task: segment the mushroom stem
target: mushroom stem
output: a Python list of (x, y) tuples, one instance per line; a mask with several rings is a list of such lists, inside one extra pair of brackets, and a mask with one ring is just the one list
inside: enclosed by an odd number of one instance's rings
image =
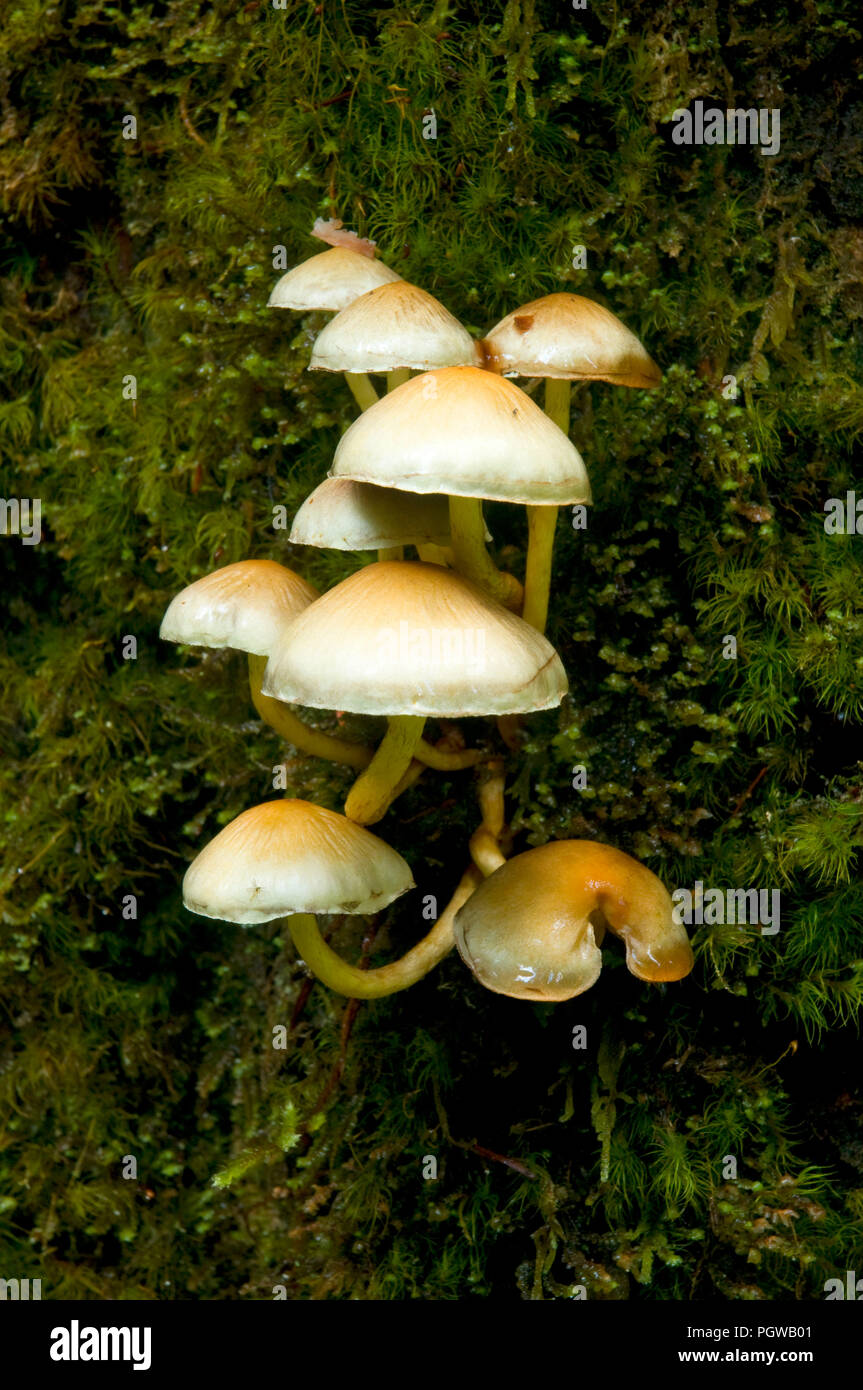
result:
[(313, 914), (296, 914), (286, 919), (297, 951), (316, 978), (337, 993), (350, 998), (370, 999), (382, 997), (406, 989), (421, 979), (445, 957), (455, 944), (453, 925), (456, 913), (469, 898), (481, 881), (481, 874), (472, 866), (466, 870), (449, 903), (429, 933), (400, 959), (388, 965), (365, 971), (343, 961), (322, 938)]
[(523, 619), (543, 634), (546, 626), (550, 592), (554, 537), (558, 513), (558, 507), (551, 505), (529, 505), (527, 509), (529, 534), (524, 591)]
[(454, 555), (451, 547), (443, 546), (429, 542), (416, 545), (416, 549), (420, 559), (426, 562), (451, 567), (454, 563)]
[(373, 759), (373, 751), (361, 743), (354, 744), (310, 727), (297, 717), (286, 703), (262, 694), (261, 681), (267, 659), (264, 655), (249, 654), (249, 682), (252, 701), (261, 718), (291, 744), (302, 751), (330, 761), (345, 764), (359, 770), (368, 768)]
[(378, 395), (368, 375), (364, 373), (345, 372), (344, 376), (348, 386), (362, 412), (367, 410), (379, 400)]
[[(558, 508), (554, 506), (527, 506), (529, 534), (525, 579), (523, 618), (541, 632), (545, 631), (550, 590), (554, 537)], [(545, 385), (545, 414), (569, 437), (571, 382), (547, 377)]]
[(377, 558), (378, 562), (393, 561), (400, 561), (404, 559), (404, 547), (400, 545), (386, 548), (379, 548), (377, 551)]
[(345, 813), (348, 818), (363, 825), (373, 824), (382, 818), (395, 796), (398, 785), (409, 768), (421, 739), (426, 716), (399, 715), (389, 717), (387, 732), (369, 765), (353, 785), (345, 803)]
[(483, 817), (482, 823), (470, 839), (469, 846), (472, 860), (484, 877), (488, 877), (506, 861), (499, 842), (504, 829), (505, 819), (504, 791), (505, 777), (503, 759), (495, 759), (489, 764), (488, 775), (480, 786), (478, 798)]
[(503, 605), (514, 611), (520, 611), (523, 597), (523, 588), (515, 577), (497, 569), (487, 552), (481, 500), (477, 498), (449, 496), (450, 529), (456, 569)]
[(410, 379), (411, 373), (409, 368), (400, 368), (387, 373), (387, 394), (395, 390)]

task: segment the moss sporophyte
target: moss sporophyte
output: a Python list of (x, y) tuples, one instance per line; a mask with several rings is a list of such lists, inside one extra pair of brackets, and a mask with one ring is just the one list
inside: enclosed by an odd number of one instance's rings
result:
[[(427, 974), (455, 944), (481, 984), (515, 998), (554, 1001), (578, 996), (598, 979), (605, 928), (624, 940), (628, 968), (644, 982), (678, 981), (692, 970), (693, 954), (661, 880), (631, 857), (601, 842), (560, 841), (507, 858), (510, 839), (504, 812), (505, 757), (490, 735), (477, 750), (430, 745), (423, 737), (426, 720), (497, 716), (509, 756), (519, 753), (518, 718), (558, 706), (569, 688), (561, 660), (545, 636), (557, 507), (591, 502), (585, 462), (568, 438), (570, 381), (599, 379), (635, 387), (657, 386), (661, 375), (636, 338), (607, 309), (579, 296), (557, 293), (524, 305), (477, 343), (441, 303), (378, 263), (368, 242), (358, 250), (342, 227), (317, 231), (342, 243), (285, 273), (269, 299), (278, 308), (339, 310), (314, 343), (311, 368), (344, 373), (363, 412), (339, 442), (329, 479), (321, 482), (294, 518), (294, 544), (378, 550), (378, 558), (320, 596), (301, 576), (269, 560), (240, 561), (197, 580), (173, 600), (162, 624), (162, 637), (184, 643), (247, 651), (252, 699), (260, 716), (297, 749), (360, 770), (341, 815), (294, 798), (264, 804), (243, 813), (206, 846), (185, 875), (184, 902), (195, 913), (245, 924), (284, 918), (307, 968), (337, 993), (369, 999), (404, 989)], [(468, 843), (470, 859), (455, 893), (426, 938), (399, 960), (371, 971), (349, 966), (322, 940), (314, 914), (374, 912), (413, 887), (407, 863), (363, 827), (381, 821), (402, 792), (427, 773), (473, 769), (479, 774), (480, 824)], [(526, 506), (530, 533), (525, 584), (497, 568), (488, 554), (482, 499)], [(309, 726), (295, 711), (301, 707), (385, 717), (388, 727), (376, 751)], [(547, 378), (544, 414), (508, 375)], [(385, 374), (387, 393), (379, 399), (367, 374)], [(411, 544), (420, 558), (403, 558)]]

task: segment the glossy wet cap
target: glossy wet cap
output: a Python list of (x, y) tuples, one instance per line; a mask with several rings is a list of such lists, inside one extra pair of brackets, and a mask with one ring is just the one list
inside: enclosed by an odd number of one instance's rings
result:
[(594, 841), (557, 841), (514, 857), (483, 882), (455, 918), (456, 944), (466, 964), (487, 988), (514, 998), (555, 1003), (579, 995), (596, 982), (603, 962), (599, 948), (606, 928), (625, 941), (627, 968), (640, 979), (655, 983), (679, 980), (692, 971), (693, 955), (685, 930), (675, 921), (671, 897), (660, 879), (636, 860), (614, 848)]
[(557, 706), (568, 688), (561, 660), (545, 637), (454, 571), (424, 562), (387, 561), (371, 563), (326, 593), (284, 629), (268, 661), (262, 681), (263, 693), (293, 704), (371, 714), (463, 716), (526, 712)]
[(483, 344), (488, 366), (494, 371), (509, 375), (535, 376), (577, 380), (602, 380), (624, 386), (648, 388), (657, 386), (661, 380), (661, 372), (636, 337), (613, 313), (591, 300), (571, 293), (557, 293), (533, 301), (508, 314), (489, 333)]
[(406, 382), (363, 413), (341, 438), (330, 474), (418, 493), (442, 493), (528, 504), (565, 504), (590, 502), (590, 487), (584, 462), (569, 439), (521, 389), (503, 377), (477, 368), (457, 366), (427, 373)]
[(160, 630), (160, 637), (169, 641), (211, 648), (230, 648), (260, 655), (268, 655), (281, 629), (317, 597), (317, 591), (300, 576), (288, 568), (270, 560), (246, 560), (223, 567), (189, 585), (174, 598), (166, 611)]
[(183, 881), (184, 906), (198, 915), (250, 925), (297, 913), (329, 913), (360, 914), (376, 912), (414, 886), (411, 871), (400, 855), (375, 835), (339, 814), (300, 799), (270, 801), (245, 811), (223, 829), (192, 862)]

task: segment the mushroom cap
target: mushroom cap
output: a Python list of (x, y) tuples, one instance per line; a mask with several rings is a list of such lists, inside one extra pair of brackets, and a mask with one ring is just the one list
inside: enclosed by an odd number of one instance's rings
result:
[(283, 630), (264, 671), (263, 693), (299, 705), (379, 715), (469, 716), (533, 711), (558, 706), (568, 686), (561, 660), (545, 637), (457, 573), (437, 565), (415, 561), (373, 562), (331, 589)]
[(336, 372), (387, 372), (402, 368), (426, 370), (454, 365), (479, 365), (480, 355), (476, 342), (446, 308), (430, 294), (410, 283), (400, 280), (377, 287), (356, 299), (324, 328), (315, 343), (309, 367)]
[(414, 886), (411, 870), (399, 854), (378, 837), (339, 814), (298, 798), (266, 802), (243, 812), (210, 841), (189, 866), (183, 881), (184, 906), (199, 915), (250, 925), (297, 913), (363, 914), (378, 911)]
[(417, 376), (376, 402), (348, 428), (337, 448), (330, 474), (418, 493), (434, 492), (519, 503), (559, 505), (591, 501), (590, 486), (583, 459), (568, 438), (521, 389), (500, 375), (470, 366), (454, 366)]
[(577, 996), (597, 981), (601, 966), (600, 942), (606, 927), (625, 941), (628, 970), (644, 981), (657, 982), (679, 980), (691, 971), (694, 957), (685, 931), (674, 919), (672, 899), (662, 882), (639, 862), (615, 848), (592, 841), (556, 841), (512, 858), (483, 882), (455, 917), (456, 943), (465, 962), (487, 988), (517, 998), (556, 1002)]
[(490, 369), (510, 377), (516, 375), (588, 380), (604, 380), (623, 386), (650, 388), (660, 384), (662, 374), (634, 334), (609, 310), (585, 297), (569, 293), (555, 293), (533, 301), (513, 311), (492, 328), (483, 345)]
[(370, 550), (409, 544), (450, 544), (448, 501), (444, 496), (410, 494), (342, 478), (328, 478), (314, 490), (301, 506), (295, 517), (289, 539), (291, 543), (344, 550)]
[(159, 637), (175, 642), (212, 648), (230, 648), (260, 655), (268, 655), (283, 627), (318, 597), (317, 591), (299, 575), (274, 561), (260, 559), (237, 562), (221, 568), (189, 585), (172, 600), (162, 621)]
[(381, 285), (400, 280), (400, 276), (383, 262), (344, 247), (333, 247), (306, 260), (285, 273), (276, 284), (268, 301), (268, 306), (304, 311), (318, 310), (341, 311), (361, 296)]

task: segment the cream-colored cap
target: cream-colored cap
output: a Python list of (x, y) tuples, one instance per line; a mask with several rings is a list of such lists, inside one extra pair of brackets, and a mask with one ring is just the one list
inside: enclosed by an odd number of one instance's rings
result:
[(413, 378), (371, 406), (347, 430), (337, 448), (330, 474), (418, 493), (434, 492), (528, 504), (555, 504), (586, 503), (592, 499), (584, 461), (570, 440), (518, 386), (494, 373), (469, 366), (445, 368)]
[(270, 295), (268, 306), (304, 311), (341, 311), (359, 297), (382, 285), (400, 280), (400, 276), (383, 262), (344, 247), (335, 247), (318, 254), (294, 267), (282, 276)]
[(265, 694), (298, 705), (383, 715), (470, 716), (534, 711), (558, 706), (568, 687), (561, 660), (545, 637), (455, 572), (433, 564), (410, 561), (384, 561), (368, 565), (326, 593), (285, 628), (265, 668), (262, 685)]
[(342, 550), (370, 550), (405, 545), (433, 544), (448, 545), (450, 541), (448, 503), (444, 496), (412, 494), (341, 478), (328, 478), (313, 491), (296, 513), (289, 539), (290, 543)]
[(569, 293), (556, 293), (533, 301), (510, 313), (492, 329), (482, 344), (490, 370), (509, 376), (516, 375), (606, 381), (630, 387), (655, 387), (661, 382), (661, 372), (632, 332), (610, 311), (585, 297)]
[(488, 989), (516, 998), (554, 1002), (572, 998), (588, 989), (598, 978), (602, 962), (599, 948), (606, 927), (625, 941), (628, 969), (643, 981), (658, 982), (680, 980), (692, 970), (693, 956), (686, 932), (674, 919), (671, 897), (659, 879), (635, 859), (607, 845), (588, 841), (557, 841), (516, 856), (490, 875), (462, 908), (455, 919), (456, 942), (464, 961)]
[(250, 925), (297, 913), (362, 914), (376, 912), (414, 886), (410, 868), (400, 855), (375, 835), (341, 815), (300, 799), (270, 801), (245, 811), (225, 827), (197, 856), (185, 874), (183, 886), (184, 906), (200, 915)]
[(402, 367), (424, 371), (454, 365), (480, 365), (480, 354), (476, 343), (453, 315), (430, 294), (404, 280), (380, 286), (359, 298), (327, 324), (315, 341), (310, 368), (338, 372), (388, 372)]
[(194, 582), (174, 598), (166, 611), (160, 630), (160, 637), (169, 641), (212, 648), (231, 648), (259, 655), (268, 655), (284, 625), (318, 597), (317, 591), (300, 576), (276, 562), (268, 560), (247, 560), (225, 566)]

